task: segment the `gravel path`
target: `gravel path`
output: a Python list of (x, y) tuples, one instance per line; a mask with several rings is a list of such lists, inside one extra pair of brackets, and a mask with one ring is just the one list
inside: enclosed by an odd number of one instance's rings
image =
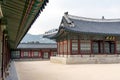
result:
[(18, 71), (18, 75), (20, 79), (21, 80), (120, 80), (120, 64), (85, 64), (73, 65), (69, 65), (57, 64), (51, 63), (48, 61), (25, 61), (23, 62), (15, 62), (17, 73)]

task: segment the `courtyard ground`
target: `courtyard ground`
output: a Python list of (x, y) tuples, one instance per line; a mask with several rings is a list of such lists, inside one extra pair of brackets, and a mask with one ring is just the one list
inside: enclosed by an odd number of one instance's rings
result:
[(16, 61), (15, 63), (16, 69), (18, 76), (19, 80), (120, 80), (120, 64), (82, 64), (68, 65), (60, 64), (50, 63), (50, 61)]

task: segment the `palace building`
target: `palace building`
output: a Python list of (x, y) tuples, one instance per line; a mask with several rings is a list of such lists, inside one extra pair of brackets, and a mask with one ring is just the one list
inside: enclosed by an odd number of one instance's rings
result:
[(57, 54), (57, 47), (56, 43), (22, 43), (18, 45), (17, 49), (11, 50), (11, 59), (49, 59), (51, 55), (52, 56), (56, 56)]
[(72, 63), (119, 63), (120, 61), (120, 56), (119, 58), (120, 50), (120, 19), (105, 19), (104, 17), (101, 19), (97, 19), (81, 17), (70, 15), (69, 15), (67, 11), (62, 18), (58, 32), (57, 31), (56, 35), (52, 36), (51, 39), (55, 39), (57, 43), (57, 48), (58, 56), (56, 57), (51, 57), (51, 62), (55, 62), (67, 64)]

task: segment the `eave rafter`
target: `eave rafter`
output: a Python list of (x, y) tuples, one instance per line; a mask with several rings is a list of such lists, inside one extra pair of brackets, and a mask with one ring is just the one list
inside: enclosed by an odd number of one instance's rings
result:
[[(19, 42), (21, 40), (23, 36), (21, 36), (21, 32), (22, 34), (25, 30), (29, 30), (27, 29), (28, 25), (30, 27), (34, 21), (35, 19), (36, 18), (37, 18), (38, 14), (40, 11), (40, 9), (45, 1), (43, 0), (32, 0), (32, 2), (29, 2), (29, 6), (27, 8), (22, 20), (21, 23), (20, 27), (21, 29), (19, 29), (18, 36), (17, 34), (16, 41), (19, 39), (20, 39)], [(24, 28), (26, 29), (23, 30), (23, 28)], [(37, 17), (35, 17), (35, 16), (36, 16)], [(18, 37), (19, 37), (19, 38), (18, 39)], [(23, 26), (24, 26), (24, 27), (23, 27)]]
[(48, 3), (48, 0), (2, 0), (4, 1), (0, 1), (3, 14), (3, 19), (5, 20), (2, 20), (2, 23), (5, 23), (6, 27), (6, 29), (8, 32), (9, 40), (8, 40), (10, 44), (11, 49), (12, 48), (16, 48), (20, 41), (24, 36), (33, 23), (36, 19), (39, 14), (39, 11), (40, 13), (46, 4), (47, 1)]

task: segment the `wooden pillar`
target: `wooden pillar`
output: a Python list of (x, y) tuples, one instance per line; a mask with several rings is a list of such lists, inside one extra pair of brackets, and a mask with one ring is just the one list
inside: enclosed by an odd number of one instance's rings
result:
[(98, 49), (99, 55), (101, 52), (101, 48), (100, 41), (98, 41)]
[(70, 55), (72, 55), (72, 40), (70, 38)]
[(5, 37), (5, 57), (4, 55), (5, 59), (4, 57), (5, 63), (5, 67), (6, 69), (9, 61), (8, 55), (9, 53), (8, 54), (9, 49), (7, 39), (6, 35)]
[(49, 56), (54, 56), (54, 50), (51, 49), (51, 55)]
[(50, 51), (46, 51), (48, 54), (48, 60), (50, 58), (51, 52)]
[(43, 60), (44, 56), (44, 53), (41, 49), (41, 57)]
[(50, 50), (49, 54), (48, 52), (49, 60), (52, 55), (52, 50)]
[(93, 41), (91, 39), (91, 44), (90, 42), (91, 45), (91, 47), (90, 58), (93, 53), (93, 51), (92, 44), (93, 46)]
[(6, 37), (6, 49), (7, 47), (6, 54), (6, 69), (8, 65), (10, 60), (9, 55), (10, 54), (9, 50), (8, 39)]
[(57, 52), (59, 56), (59, 43), (57, 41)]
[(61, 45), (59, 40), (59, 57), (60, 55), (60, 45)]
[(23, 51), (21, 49), (20, 51), (21, 55), (20, 53), (21, 58), (23, 58)]
[(30, 50), (26, 51), (28, 52), (28, 57), (30, 58), (31, 57), (30, 52)]
[(58, 42), (57, 52), (58, 50), (58, 54), (60, 57), (60, 42), (58, 40), (57, 44)]
[(116, 47), (117, 49), (116, 38), (114, 42), (115, 44), (114, 48), (115, 50), (115, 54), (117, 54), (117, 50)]
[(7, 49), (8, 47), (7, 53), (7, 57), (8, 61), (7, 59), (7, 66), (9, 63), (10, 59), (9, 54), (10, 56), (10, 48), (7, 40)]
[(105, 44), (104, 46), (105, 42), (103, 39), (103, 54), (105, 54)]
[(80, 52), (80, 39), (78, 39), (78, 55), (82, 54)]
[(30, 58), (32, 58), (32, 50), (30, 50)]
[(4, 50), (5, 46), (4, 48), (5, 44), (4, 41), (5, 43), (4, 33), (3, 31), (2, 40), (2, 63), (1, 70), (2, 74), (1, 72), (2, 79), (4, 76)]
[(10, 59), (9, 54), (10, 54), (9, 51), (8, 43), (6, 33), (5, 35), (5, 31), (3, 31), (2, 36), (2, 63), (1, 70), (2, 74), (1, 72), (2, 79), (5, 75), (4, 76), (5, 69), (6, 69)]
[(6, 46), (5, 41), (5, 37), (4, 40), (4, 51), (3, 58), (3, 62), (4, 72), (5, 70), (5, 59), (6, 52), (6, 48), (5, 44)]
[(39, 58), (41, 58), (41, 51), (39, 49)]
[(60, 44), (59, 47), (60, 45), (60, 49), (59, 52), (60, 50), (60, 55), (62, 55), (62, 49), (61, 45), (62, 47), (62, 42), (60, 40)]
[(64, 41), (62, 41), (62, 48), (63, 58), (64, 56)]
[(31, 49), (30, 52), (30, 58), (33, 58), (33, 54)]
[(21, 49), (19, 49), (20, 54), (19, 58), (21, 59)]
[(4, 51), (5, 49), (4, 54), (4, 68), (5, 66), (4, 70), (5, 70), (7, 62), (7, 48), (6, 41), (6, 37), (5, 40), (5, 46)]
[(5, 37), (5, 68), (7, 68), (8, 60), (8, 48), (6, 36)]
[(34, 57), (34, 50), (31, 50), (31, 55), (33, 59)]
[(65, 39), (64, 41), (64, 54), (65, 56), (67, 51), (66, 50), (67, 47), (66, 44), (67, 43)]
[[(82, 58), (83, 56), (84, 53), (81, 51), (80, 52)], [(82, 42), (83, 41), (80, 41), (80, 46)], [(80, 47), (81, 49), (81, 46)]]
[(67, 54), (66, 52), (68, 58), (68, 38), (66, 41), (67, 49)]

